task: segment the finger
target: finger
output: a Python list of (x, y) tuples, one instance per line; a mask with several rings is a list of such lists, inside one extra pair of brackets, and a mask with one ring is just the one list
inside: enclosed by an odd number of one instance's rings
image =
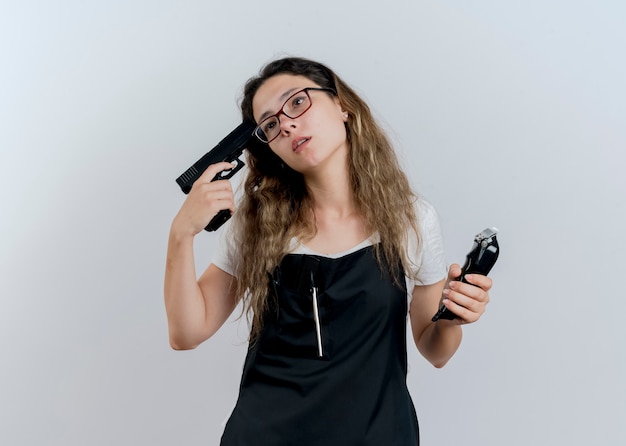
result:
[[(228, 181), (213, 182), (205, 185), (197, 190), (200, 195), (201, 193), (201, 200), (202, 206), (208, 206), (208, 209), (214, 212), (225, 209), (229, 209), (234, 212), (235, 206), (234, 196), (232, 190)], [(224, 185), (216, 184), (217, 183), (225, 183)]]
[(215, 181), (203, 182), (197, 181), (194, 183), (195, 189), (198, 193), (206, 195), (214, 193), (220, 191), (232, 194), (232, 183), (228, 180), (219, 180)]
[(489, 301), (488, 293), (475, 286), (458, 282), (453, 282), (451, 288), (444, 289), (444, 304), (449, 303), (456, 304), (452, 307), (456, 309), (455, 314), (459, 315), (460, 307), (468, 311), (463, 311), (461, 316), (465, 319), (471, 321), (477, 320), (486, 310), (486, 306)]
[(455, 302), (451, 299), (447, 298), (443, 300), (443, 304), (451, 311), (464, 323), (471, 323), (477, 321), (480, 317), (482, 313), (477, 313)]
[(481, 288), (486, 291), (490, 290), (492, 286), (492, 280), (488, 277), (483, 275), (477, 274), (465, 274), (465, 279), (471, 284)]
[(460, 266), (457, 264), (451, 264), (449, 268), (448, 277), (449, 280), (454, 280), (460, 276), (462, 271)]
[(453, 281), (448, 284), (448, 288), (455, 291), (460, 294), (482, 302), (488, 300), (488, 292), (477, 286), (468, 283), (464, 283), (459, 281)]
[(203, 222), (205, 218), (212, 217), (221, 210), (228, 209), (235, 212), (235, 199), (230, 182), (226, 180), (207, 183), (201, 183), (194, 187), (192, 189), (188, 195), (182, 208), (185, 214), (188, 214), (192, 220), (198, 219)]
[(195, 183), (206, 183), (211, 182), (216, 175), (222, 171), (229, 170), (233, 169), (237, 165), (226, 162), (220, 162), (211, 165), (206, 169), (198, 179)]
[(444, 289), (444, 298), (449, 300), (460, 306), (461, 306), (475, 313), (482, 313), (486, 304), (486, 301), (469, 296), (457, 291), (450, 289)]
[(204, 205), (210, 205), (215, 202), (220, 207), (224, 205), (224, 203), (234, 203), (234, 196), (230, 189), (214, 189), (205, 191), (203, 198)]

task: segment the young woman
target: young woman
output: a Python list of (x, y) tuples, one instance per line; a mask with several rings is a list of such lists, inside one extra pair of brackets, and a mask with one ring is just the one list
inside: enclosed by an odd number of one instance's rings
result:
[[(213, 335), (225, 322), (241, 299), (251, 322), (250, 344), (244, 367), (238, 401), (223, 434), (222, 445), (418, 445), (419, 439), (417, 419), (406, 385), (406, 331), (408, 315), (415, 343), (421, 354), (437, 368), (446, 364), (461, 343), (462, 325), (479, 320), (489, 299), (490, 278), (470, 274), (469, 285), (450, 280), (460, 274), (459, 265), (451, 265), (447, 275), (438, 217), (431, 206), (412, 192), (391, 146), (361, 98), (329, 68), (307, 59), (288, 58), (272, 62), (246, 84), (242, 106), (243, 118), (258, 124), (248, 150), (249, 171), (237, 213), (229, 180), (210, 182), (218, 172), (233, 167), (226, 163), (214, 164), (197, 180), (171, 226), (165, 280), (165, 299), (171, 344), (174, 349), (192, 349)], [(234, 213), (219, 253), (197, 281), (193, 252), (193, 238), (223, 208)], [(443, 302), (458, 318), (431, 322), (443, 298)]]

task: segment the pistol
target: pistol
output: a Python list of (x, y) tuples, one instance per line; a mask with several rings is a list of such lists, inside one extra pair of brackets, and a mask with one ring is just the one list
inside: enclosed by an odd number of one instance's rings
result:
[[(203, 156), (175, 180), (184, 194), (189, 194), (193, 184), (210, 165), (220, 162), (229, 162), (236, 165), (231, 169), (222, 171), (215, 176), (211, 181), (229, 179), (234, 175), (246, 164), (239, 158), (253, 135), (256, 125), (250, 121), (244, 121), (239, 125), (224, 138), (212, 149)], [(220, 227), (231, 217), (231, 213), (227, 208), (219, 212), (209, 223), (204, 229), (208, 231), (215, 231)]]
[[(494, 227), (484, 230), (475, 236), (473, 245), (471, 251), (467, 254), (465, 263), (462, 269), (461, 275), (454, 280), (460, 281), (466, 283), (465, 275), (474, 273), (478, 274), (487, 275), (494, 265), (499, 255), (499, 245), (496, 236), (498, 229)], [(432, 320), (434, 322), (441, 319), (454, 320), (457, 316), (442, 304)]]

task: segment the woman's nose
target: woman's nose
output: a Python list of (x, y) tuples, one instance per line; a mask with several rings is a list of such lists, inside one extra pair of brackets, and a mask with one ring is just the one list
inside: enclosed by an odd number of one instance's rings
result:
[(284, 114), (279, 118), (281, 133), (288, 134), (289, 134), (289, 132), (294, 130), (297, 126), (297, 118), (291, 118)]

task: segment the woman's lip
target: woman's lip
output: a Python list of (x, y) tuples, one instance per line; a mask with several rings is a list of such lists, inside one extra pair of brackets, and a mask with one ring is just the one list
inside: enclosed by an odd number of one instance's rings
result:
[(297, 138), (293, 140), (292, 145), (292, 150), (297, 153), (297, 152), (301, 151), (311, 138), (307, 137), (300, 137), (302, 138)]

